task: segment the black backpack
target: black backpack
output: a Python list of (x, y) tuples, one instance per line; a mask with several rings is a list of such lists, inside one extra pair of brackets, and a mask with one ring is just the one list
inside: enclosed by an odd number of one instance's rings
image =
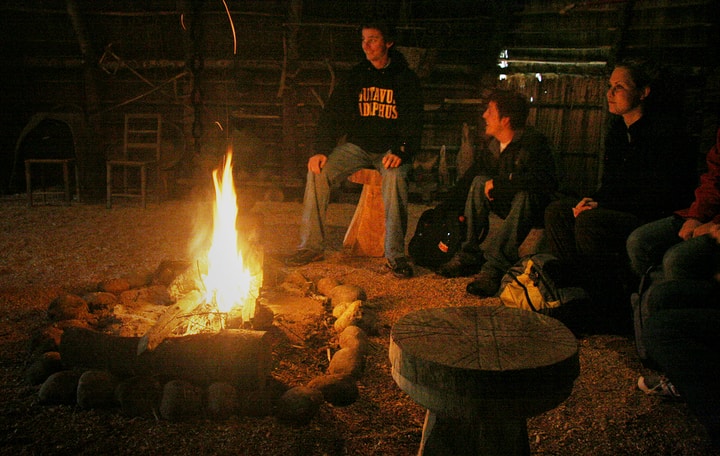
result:
[(416, 265), (434, 269), (440, 267), (451, 259), (460, 248), (466, 236), (466, 224), (464, 215), (458, 211), (439, 206), (424, 211), (418, 221), (415, 232), (408, 245), (408, 252)]

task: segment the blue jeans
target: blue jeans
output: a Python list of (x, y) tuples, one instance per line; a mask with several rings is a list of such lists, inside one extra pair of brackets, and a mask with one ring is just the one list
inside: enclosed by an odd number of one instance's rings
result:
[[(482, 268), (495, 275), (502, 274), (519, 260), (519, 247), (532, 229), (532, 217), (530, 199), (528, 192), (518, 192), (513, 197), (509, 212), (493, 235), (488, 241), (484, 253), (485, 262)], [(489, 218), (493, 208), (493, 202), (487, 199), (484, 192), (485, 184), (490, 178), (480, 175), (473, 179), (466, 202), (464, 214), (466, 218), (467, 228), (467, 240), (463, 243), (462, 250), (470, 253), (480, 251), (479, 247), (489, 232)]]
[(678, 233), (684, 222), (683, 218), (676, 216), (670, 216), (641, 226), (632, 232), (628, 238), (626, 245), (632, 269), (636, 274), (641, 275), (654, 265), (662, 265), (662, 272), (665, 280), (693, 279), (710, 280), (716, 269), (720, 250), (717, 243), (708, 235), (684, 240), (679, 237)]
[(385, 257), (394, 265), (397, 258), (405, 257), (405, 235), (407, 230), (408, 186), (407, 178), (411, 167), (411, 163), (403, 164), (399, 167), (386, 169), (382, 163), (383, 154), (370, 154), (352, 143), (344, 143), (333, 150), (321, 172), (316, 175), (308, 170), (304, 199), (304, 203), (300, 231), (300, 243), (297, 249), (308, 249), (322, 252), (325, 248), (325, 230), (324, 223), (329, 202), (331, 189), (354, 172), (364, 168), (373, 168), (379, 171), (382, 176), (382, 193), (385, 211)]

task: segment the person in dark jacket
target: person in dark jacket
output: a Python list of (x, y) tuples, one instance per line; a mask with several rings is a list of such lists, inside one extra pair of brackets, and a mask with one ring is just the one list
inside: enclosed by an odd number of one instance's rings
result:
[[(683, 277), (662, 281), (652, 286), (648, 292), (656, 291), (655, 302), (647, 305), (655, 307), (655, 313), (651, 313), (646, 322), (642, 338), (648, 357), (657, 367), (658, 371), (651, 371), (638, 378), (637, 385), (644, 393), (685, 400), (689, 408), (706, 428), (714, 450), (720, 449), (720, 383), (718, 379), (720, 372), (720, 310), (717, 305), (720, 298), (720, 271), (718, 263), (708, 263), (701, 255), (693, 268), (686, 267), (694, 261), (692, 257), (686, 258)], [(693, 239), (702, 238), (714, 253), (716, 261), (720, 252), (720, 224), (710, 221), (703, 235)]]
[[(720, 272), (720, 245), (716, 240), (720, 227), (720, 128), (716, 134), (716, 143), (706, 155), (707, 171), (701, 175), (699, 184), (695, 190), (695, 198), (690, 207), (677, 211), (672, 215), (643, 225), (633, 231), (627, 239), (627, 249), (632, 269), (641, 280), (642, 290), (632, 296), (636, 342), (642, 340), (644, 321), (647, 317), (666, 309), (689, 307), (715, 307), (720, 297), (720, 284), (716, 277)], [(640, 342), (638, 352), (642, 359), (645, 353)]]
[[(688, 147), (682, 118), (666, 111), (655, 108), (653, 89), (659, 81), (651, 64), (641, 61), (626, 61), (616, 65), (610, 77), (607, 94), (608, 108), (612, 116), (610, 128), (606, 136), (601, 185), (594, 195), (581, 198), (567, 198), (551, 203), (545, 213), (545, 230), (551, 253), (563, 261), (580, 285), (587, 289), (600, 316), (610, 318), (609, 325), (621, 324), (628, 325), (630, 321), (628, 285), (623, 285), (630, 276), (626, 250), (626, 239), (634, 229), (644, 223), (667, 216), (688, 202), (694, 185), (694, 157)], [(627, 330), (629, 326), (616, 329)]]
[(672, 215), (643, 225), (632, 232), (627, 240), (626, 246), (633, 271), (640, 277), (655, 266), (666, 280), (673, 280), (695, 278), (697, 270), (712, 271), (712, 266), (720, 256), (720, 247), (707, 236), (712, 230), (720, 224), (720, 127), (716, 133), (716, 142), (706, 156), (707, 169), (700, 177), (700, 182), (695, 191), (695, 198), (689, 207), (676, 211)]
[[(496, 91), (489, 96), (487, 108), (483, 115), (486, 123), (485, 133), (492, 138), (488, 146), (496, 166), (486, 167), (481, 174), (475, 176), (465, 199), (464, 215), (467, 223), (467, 236), (459, 253), (439, 269), (438, 273), (447, 277), (455, 277), (479, 270), (473, 281), (467, 285), (467, 292), (479, 296), (492, 296), (497, 292), (502, 276), (519, 258), (518, 249), (532, 228), (541, 224), (543, 212), (557, 188), (553, 156), (546, 137), (526, 124), (529, 108), (527, 101), (521, 95), (507, 91)], [(489, 231), (489, 217), (492, 212), (503, 220), (496, 232), (489, 238), (484, 251), (479, 250)]]
[(388, 268), (396, 277), (405, 278), (413, 276), (413, 271), (405, 253), (405, 236), (407, 228), (408, 178), (413, 156), (420, 148), (420, 141), (423, 124), (423, 106), (419, 78), (408, 66), (402, 54), (394, 48), (394, 28), (378, 21), (361, 26), (362, 46), (366, 60), (354, 67), (346, 79), (333, 93), (319, 119), (316, 147), (317, 154), (309, 159), (298, 250), (284, 260), (287, 266), (297, 266), (323, 259), (325, 230), (324, 221), (331, 188), (361, 168), (373, 168), (381, 172), (386, 231), (384, 249)]

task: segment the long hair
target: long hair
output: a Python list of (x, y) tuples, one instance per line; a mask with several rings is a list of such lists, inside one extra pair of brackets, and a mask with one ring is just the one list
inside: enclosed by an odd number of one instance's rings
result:
[(682, 111), (683, 101), (682, 83), (677, 82), (678, 77), (668, 69), (651, 60), (642, 58), (636, 58), (634, 59), (625, 59), (617, 62), (613, 68), (625, 68), (638, 89), (650, 88), (650, 92), (643, 102), (643, 108), (645, 112), (656, 111), (665, 111), (672, 110), (679, 114)]

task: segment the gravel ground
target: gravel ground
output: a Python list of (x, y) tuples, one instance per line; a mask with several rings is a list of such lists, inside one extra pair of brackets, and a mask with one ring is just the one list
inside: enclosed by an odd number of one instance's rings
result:
[[(308, 426), (290, 426), (270, 417), (234, 417), (220, 421), (200, 418), (186, 423), (123, 417), (118, 410), (85, 410), (69, 406), (48, 406), (37, 403), (38, 387), (24, 383), (23, 372), (29, 359), (28, 346), (33, 334), (48, 325), (45, 312), (50, 301), (61, 293), (91, 290), (100, 281), (139, 271), (152, 271), (165, 259), (191, 259), (199, 231), (208, 224), (211, 208), (209, 201), (177, 200), (150, 204), (146, 210), (120, 203), (108, 211), (102, 204), (47, 205), (27, 208), (22, 197), (4, 197), (0, 202), (0, 416), (0, 454), (27, 455), (73, 454), (232, 455), (411, 455), (417, 453), (425, 411), (400, 390), (392, 380), (387, 353), (390, 331), (394, 322), (413, 309), (488, 303), (465, 294), (467, 279), (445, 279), (418, 267), (414, 279), (400, 281), (382, 272), (382, 259), (348, 257), (341, 249), (343, 235), (353, 213), (353, 204), (331, 204), (328, 216), (330, 247), (324, 261), (297, 269), (311, 280), (330, 276), (365, 288), (369, 301), (379, 308), (380, 334), (371, 338), (374, 348), (368, 356), (366, 371), (359, 382), (360, 399), (349, 407), (324, 406)], [(636, 378), (644, 372), (630, 338), (616, 335), (590, 335), (579, 338), (581, 372), (571, 396), (559, 407), (527, 421), (532, 455), (711, 455), (704, 430), (682, 402), (669, 402), (646, 396), (635, 387)], [(301, 207), (298, 202), (259, 202), (243, 210), (256, 216), (262, 225), (262, 240), (268, 260), (292, 250), (297, 240), (297, 224)], [(272, 377), (289, 386), (303, 384), (327, 368), (327, 358), (315, 347), (308, 346), (277, 354)], [(425, 206), (411, 205), (411, 228)], [(279, 275), (289, 272), (278, 267)]]

